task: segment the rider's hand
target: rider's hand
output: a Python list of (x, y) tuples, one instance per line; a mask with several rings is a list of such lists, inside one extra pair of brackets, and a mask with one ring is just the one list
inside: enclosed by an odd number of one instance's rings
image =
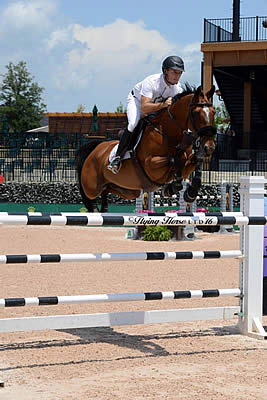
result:
[(162, 103), (164, 108), (166, 108), (172, 104), (172, 97), (169, 97)]

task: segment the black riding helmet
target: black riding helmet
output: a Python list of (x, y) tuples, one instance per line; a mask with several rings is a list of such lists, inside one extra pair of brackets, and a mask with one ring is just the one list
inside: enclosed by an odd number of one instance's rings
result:
[(171, 69), (178, 70), (184, 72), (184, 63), (182, 59), (178, 56), (169, 56), (163, 61), (162, 68), (163, 73), (165, 73), (167, 68), (168, 69), (171, 68)]

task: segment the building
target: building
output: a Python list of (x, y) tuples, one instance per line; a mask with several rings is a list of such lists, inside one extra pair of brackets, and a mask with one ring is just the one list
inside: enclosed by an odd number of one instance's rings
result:
[(55, 134), (56, 133), (64, 133), (69, 134), (74, 133), (78, 133), (89, 136), (107, 139), (117, 138), (120, 130), (126, 128), (127, 124), (127, 117), (126, 113), (99, 113), (95, 105), (93, 112), (87, 113), (49, 113), (45, 114), (49, 119), (49, 133)]
[(205, 91), (209, 90), (215, 77), (222, 98), (230, 115), (231, 126), (236, 135), (237, 157), (241, 159), (251, 159), (259, 150), (267, 152), (267, 26), (267, 16), (240, 17), (240, 0), (233, 0), (233, 18), (221, 19), (204, 19), (204, 40), (200, 48), (203, 53), (202, 76), (202, 84)]

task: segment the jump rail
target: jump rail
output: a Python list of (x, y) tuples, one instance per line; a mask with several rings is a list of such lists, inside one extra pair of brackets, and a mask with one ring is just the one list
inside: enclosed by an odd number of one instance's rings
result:
[(24, 215), (0, 216), (0, 224), (11, 225), (53, 225), (60, 226), (64, 225), (97, 226), (139, 226), (137, 225), (152, 226), (162, 225), (171, 226), (181, 226), (192, 225), (196, 226), (237, 225), (267, 225), (267, 216), (205, 216), (201, 213), (197, 213), (193, 216), (168, 215), (162, 216), (149, 215), (147, 216), (130, 216), (126, 215), (116, 216), (101, 216), (100, 214), (88, 213), (84, 213), (84, 215), (75, 216), (49, 215), (42, 216), (28, 215)]
[[(39, 216), (43, 217), (50, 216), (77, 216), (90, 215), (106, 217), (113, 216), (111, 217), (117, 216), (121, 216), (121, 213), (96, 213), (70, 212), (54, 212), (50, 213), (44, 212), (0, 212), (0, 217), (5, 216), (5, 217), (10, 216)], [(218, 211), (214, 212), (177, 212), (167, 211), (165, 212), (142, 212), (141, 215), (146, 216), (167, 216), (171, 215), (184, 216), (196, 216), (201, 215), (208, 216), (241, 216), (244, 214), (241, 212), (230, 212), (232, 211), (222, 212)], [(140, 213), (125, 213), (125, 215), (132, 216), (140, 216)]]
[(141, 260), (145, 261), (160, 260), (170, 260), (193, 259), (207, 259), (230, 258), (238, 258), (243, 256), (240, 250), (222, 250), (220, 251), (191, 251), (169, 252), (147, 252), (125, 253), (91, 253), (69, 254), (36, 254), (26, 255), (22, 254), (12, 255), (0, 255), (0, 264), (44, 263), (78, 262), (86, 262), (123, 261), (132, 261)]
[(111, 294), (98, 294), (90, 295), (68, 296), (50, 296), (42, 297), (20, 298), (14, 298), (0, 299), (0, 307), (11, 307), (32, 306), (36, 305), (40, 306), (47, 305), (70, 304), (118, 302), (131, 301), (129, 302), (138, 301), (167, 300), (173, 299), (174, 300), (180, 299), (199, 298), (222, 297), (230, 296), (239, 297), (241, 296), (241, 292), (239, 288), (235, 288), (233, 289), (215, 289), (193, 290), (177, 291), (155, 292), (133, 293)]

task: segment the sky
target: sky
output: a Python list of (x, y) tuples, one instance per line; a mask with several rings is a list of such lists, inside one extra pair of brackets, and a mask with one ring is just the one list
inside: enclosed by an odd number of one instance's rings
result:
[[(96, 103), (99, 112), (115, 112), (120, 102), (125, 106), (128, 93), (136, 83), (142, 80), (147, 76), (161, 71), (162, 60), (169, 55), (180, 55), (185, 61), (185, 70), (180, 83), (186, 82), (198, 86), (200, 82), (200, 66), (202, 58), (200, 46), (203, 41), (203, 18), (232, 18), (232, 0), (137, 0), (133, 1), (117, 0), (0, 0), (0, 74), (6, 74), (6, 65), (10, 62), (16, 64), (20, 61), (25, 61), (34, 81), (44, 88), (43, 97), (48, 112), (76, 112), (78, 105), (82, 104), (85, 108), (85, 112), (91, 112)], [(241, 0), (241, 16), (267, 16), (267, 0)]]

